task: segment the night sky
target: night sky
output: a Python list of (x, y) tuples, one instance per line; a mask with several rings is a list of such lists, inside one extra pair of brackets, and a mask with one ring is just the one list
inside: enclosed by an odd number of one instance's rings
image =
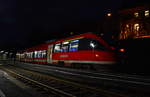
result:
[[(0, 29), (1, 36), (0, 39), (0, 49), (8, 49), (23, 48), (38, 44), (48, 40), (61, 38), (73, 31), (74, 32), (88, 32), (92, 31), (96, 32), (97, 30), (97, 22), (101, 20), (105, 15), (108, 12), (118, 12), (118, 8), (119, 9), (125, 5), (128, 5), (128, 3), (132, 4), (137, 3), (137, 0), (127, 0), (95, 0), (17, 0), (19, 1), (11, 0), (1, 0), (0, 3)], [(145, 1), (143, 0), (138, 0), (139, 1)]]

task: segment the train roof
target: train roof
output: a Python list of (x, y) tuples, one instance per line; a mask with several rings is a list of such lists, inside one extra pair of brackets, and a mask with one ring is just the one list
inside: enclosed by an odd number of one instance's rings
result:
[(67, 38), (62, 39), (51, 42), (47, 43), (49, 44), (53, 44), (65, 41), (69, 41), (77, 39), (86, 38), (93, 38), (97, 40), (103, 40), (99, 37), (97, 37), (97, 35), (91, 32), (86, 32), (88, 33), (84, 33), (79, 35), (71, 36)]

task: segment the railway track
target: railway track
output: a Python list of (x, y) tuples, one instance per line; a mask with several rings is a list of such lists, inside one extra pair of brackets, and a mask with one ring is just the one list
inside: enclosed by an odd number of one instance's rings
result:
[(110, 91), (95, 88), (83, 85), (73, 82), (68, 81), (61, 79), (60, 79), (43, 74), (40, 73), (27, 70), (10, 66), (6, 67), (8, 68), (1, 67), (1, 69), (2, 69), (12, 76), (28, 85), (34, 88), (40, 92), (45, 96), (43, 97), (130, 97), (129, 95), (121, 94)]

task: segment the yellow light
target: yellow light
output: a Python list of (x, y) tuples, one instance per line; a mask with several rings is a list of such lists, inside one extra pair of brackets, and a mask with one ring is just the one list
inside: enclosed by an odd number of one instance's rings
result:
[(139, 15), (138, 11), (137, 13), (136, 11), (134, 14), (135, 17), (138, 17)]
[(99, 55), (97, 54), (94, 56), (99, 57)]
[(108, 18), (109, 17), (113, 15), (111, 13), (107, 13)]
[(149, 15), (149, 10), (146, 10), (145, 12), (145, 16), (148, 17)]

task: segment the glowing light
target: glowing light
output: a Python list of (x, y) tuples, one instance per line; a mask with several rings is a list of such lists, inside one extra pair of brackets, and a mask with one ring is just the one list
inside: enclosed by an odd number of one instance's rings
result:
[(120, 52), (125, 52), (125, 49), (121, 48), (123, 49), (119, 49)]
[(1, 51), (2, 54), (4, 51)]
[(139, 15), (138, 11), (137, 13), (136, 11), (134, 14), (135, 17), (138, 17)]
[(146, 10), (145, 13), (145, 17), (149, 17), (149, 10)]
[(90, 46), (93, 48), (97, 47), (96, 46), (93, 42), (90, 42)]
[(69, 42), (63, 42), (63, 44), (69, 44)]
[(94, 56), (99, 57), (99, 55), (97, 54)]
[(130, 25), (126, 24), (126, 27), (129, 28), (129, 26)]
[[(137, 32), (138, 32), (140, 27), (139, 24), (134, 24), (134, 30)], [(140, 33), (136, 33), (137, 36), (139, 36), (139, 34)]]
[(112, 13), (107, 13), (108, 18), (109, 17), (112, 16)]

